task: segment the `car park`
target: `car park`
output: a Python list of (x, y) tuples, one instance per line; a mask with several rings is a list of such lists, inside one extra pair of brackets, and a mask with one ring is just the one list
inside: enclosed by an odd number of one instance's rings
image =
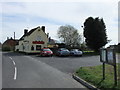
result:
[(53, 56), (53, 52), (48, 48), (45, 48), (41, 49), (41, 50), (39, 55), (42, 56)]
[(70, 55), (73, 56), (82, 56), (83, 54), (83, 52), (81, 50), (77, 49), (71, 49), (70, 51)]
[(57, 56), (69, 56), (70, 55), (70, 51), (68, 49), (64, 48), (59, 48), (56, 53)]

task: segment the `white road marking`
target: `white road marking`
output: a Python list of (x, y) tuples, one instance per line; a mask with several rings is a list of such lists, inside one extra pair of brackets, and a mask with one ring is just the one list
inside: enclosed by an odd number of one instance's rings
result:
[(12, 60), (12, 58), (10, 56), (9, 58)]
[(17, 76), (17, 69), (15, 61), (10, 57), (9, 57), (12, 61), (15, 67), (14, 68), (14, 80), (16, 80)]
[(14, 79), (15, 81), (17, 77), (17, 68), (15, 67)]
[(12, 59), (13, 64), (16, 65), (14, 61)]
[(14, 65), (16, 65), (15, 61), (10, 57), (9, 57), (12, 61)]

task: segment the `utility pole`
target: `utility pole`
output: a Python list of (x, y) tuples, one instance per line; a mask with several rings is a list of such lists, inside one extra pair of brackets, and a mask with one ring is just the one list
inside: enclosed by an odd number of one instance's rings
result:
[(81, 26), (83, 29), (83, 45), (84, 43), (84, 28), (85, 27)]
[(15, 47), (16, 43), (15, 38), (15, 31), (14, 34), (14, 53), (15, 51)]
[(15, 39), (15, 31), (14, 33), (14, 41)]

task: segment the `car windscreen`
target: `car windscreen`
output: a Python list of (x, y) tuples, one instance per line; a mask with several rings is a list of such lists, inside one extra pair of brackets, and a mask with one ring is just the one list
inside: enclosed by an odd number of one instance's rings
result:
[(59, 49), (62, 50), (67, 50), (69, 49), (63, 48)]
[(70, 50), (73, 51), (80, 51), (77, 49), (72, 49), (74, 50)]
[(43, 51), (52, 51), (49, 49), (43, 49)]

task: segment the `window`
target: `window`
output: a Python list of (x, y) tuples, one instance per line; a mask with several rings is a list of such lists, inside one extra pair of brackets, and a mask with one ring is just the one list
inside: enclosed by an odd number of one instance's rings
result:
[(41, 45), (36, 45), (36, 50), (41, 50)]

